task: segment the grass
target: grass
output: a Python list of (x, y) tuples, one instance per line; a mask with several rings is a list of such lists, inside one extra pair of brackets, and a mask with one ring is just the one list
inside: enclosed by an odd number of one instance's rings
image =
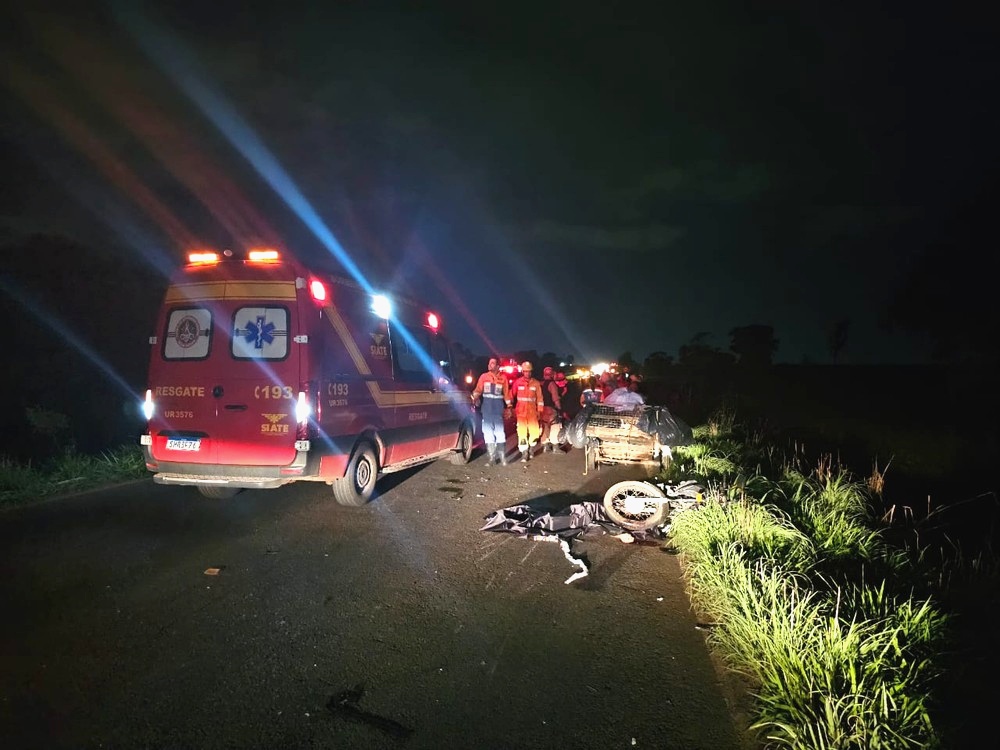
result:
[(733, 415), (723, 413), (695, 431), (695, 444), (676, 449), (665, 481), (694, 478), (714, 490), (704, 508), (674, 517), (669, 538), (682, 556), (686, 578), (696, 607), (716, 624), (709, 636), (729, 665), (749, 677), (755, 688), (756, 716), (751, 728), (765, 747), (802, 749), (931, 748), (943, 746), (947, 732), (936, 715), (943, 666), (951, 644), (952, 618), (945, 607), (953, 585), (971, 580), (997, 587), (997, 566), (991, 557), (950, 555), (947, 550), (894, 546), (889, 540), (916, 536), (894, 533), (892, 523), (913, 523), (913, 518), (895, 519), (877, 508), (885, 482), (885, 466), (875, 465), (870, 477), (858, 482), (829, 456), (820, 457), (807, 471), (805, 451), (794, 445), (786, 452), (769, 445), (761, 434), (742, 433)]
[(94, 456), (69, 451), (43, 464), (35, 465), (31, 463), (23, 464), (0, 456), (0, 507), (13, 507), (64, 494), (68, 494), (109, 484), (143, 477), (147, 474), (141, 450), (136, 446), (121, 446)]

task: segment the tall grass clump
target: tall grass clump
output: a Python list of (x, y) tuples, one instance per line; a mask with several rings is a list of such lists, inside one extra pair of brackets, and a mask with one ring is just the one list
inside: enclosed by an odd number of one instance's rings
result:
[(853, 481), (845, 470), (830, 468), (823, 458), (814, 477), (806, 477), (794, 471), (787, 472), (784, 478), (765, 491), (764, 497), (789, 515), (795, 526), (808, 536), (816, 547), (818, 555), (826, 561), (827, 565), (861, 563), (883, 558), (882, 530), (877, 525), (872, 513), (867, 488), (863, 484)]
[[(669, 539), (681, 553), (686, 577), (696, 607), (716, 624), (709, 637), (728, 663), (753, 681), (758, 713), (752, 727), (768, 747), (807, 749), (929, 748), (941, 745), (932, 716), (932, 697), (949, 622), (935, 601), (908, 588), (910, 558), (889, 548), (872, 510), (870, 491), (825, 456), (808, 476), (786, 461), (776, 478), (757, 475), (741, 478), (763, 451), (758, 440), (751, 450), (742, 450), (734, 432), (725, 434), (716, 426), (696, 431), (696, 444), (684, 448), (675, 476), (685, 471), (726, 490), (697, 510), (674, 517)], [(719, 449), (720, 440), (740, 476), (734, 485), (730, 474), (695, 473), (708, 466), (702, 458)]]

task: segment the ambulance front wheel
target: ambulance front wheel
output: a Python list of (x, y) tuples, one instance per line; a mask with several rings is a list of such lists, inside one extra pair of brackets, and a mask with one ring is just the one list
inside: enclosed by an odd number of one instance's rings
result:
[(378, 472), (378, 466), (374, 451), (368, 444), (361, 444), (355, 451), (349, 463), (345, 476), (336, 480), (332, 484), (333, 495), (337, 503), (344, 506), (359, 507), (368, 503), (373, 495)]

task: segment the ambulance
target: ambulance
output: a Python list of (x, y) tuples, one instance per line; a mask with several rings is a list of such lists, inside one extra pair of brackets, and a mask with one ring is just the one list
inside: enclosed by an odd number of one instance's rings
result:
[(192, 253), (170, 282), (150, 341), (151, 355), (143, 410), (149, 427), (141, 439), (147, 467), (156, 483), (194, 486), (208, 498), (228, 498), (247, 488), (274, 488), (296, 481), (326, 482), (340, 505), (360, 506), (372, 499), (378, 477), (446, 456), (459, 464), (470, 460), (474, 447), (475, 423), (468, 391), (453, 383), (449, 348), (438, 314), (410, 298), (380, 294), (340, 275), (311, 271), (286, 254), (273, 249), (253, 249), (238, 257), (233, 251)]

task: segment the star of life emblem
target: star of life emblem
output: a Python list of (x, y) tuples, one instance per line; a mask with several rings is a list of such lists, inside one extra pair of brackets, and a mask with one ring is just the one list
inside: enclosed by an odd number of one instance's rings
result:
[(271, 344), (274, 340), (274, 334), (275, 327), (274, 323), (268, 322), (263, 314), (256, 316), (256, 322), (248, 321), (245, 327), (245, 333), (244, 338), (247, 343), (252, 343), (256, 349), (263, 349), (265, 344)]

